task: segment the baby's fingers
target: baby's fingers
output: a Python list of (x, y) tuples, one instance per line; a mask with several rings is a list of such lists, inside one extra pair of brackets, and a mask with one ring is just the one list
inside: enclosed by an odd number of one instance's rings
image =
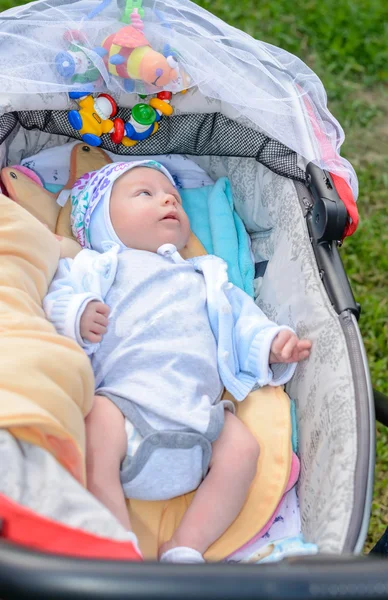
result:
[(312, 345), (311, 341), (309, 340), (299, 340), (297, 345), (294, 351), (293, 360), (293, 362), (298, 362), (306, 359), (309, 357)]
[(293, 362), (293, 356), (296, 349), (298, 345), (298, 339), (296, 336), (292, 336), (286, 343), (281, 351), (281, 354), (282, 362)]
[(295, 362), (299, 362), (307, 359), (310, 355), (310, 351), (308, 350), (304, 350), (300, 352), (298, 357), (295, 361)]
[(92, 332), (88, 332), (88, 333), (85, 337), (85, 339), (92, 343), (100, 343), (102, 339), (102, 335), (96, 334)]
[(303, 340), (299, 340), (298, 345), (298, 350), (302, 351), (305, 350), (310, 350), (312, 346), (312, 342), (310, 340), (304, 339)]
[(103, 335), (106, 333), (107, 327), (95, 322), (94, 321), (91, 325), (90, 329), (91, 333), (99, 335)]
[(103, 326), (106, 330), (106, 326), (107, 328), (109, 322), (108, 317), (101, 313), (97, 312), (96, 312), (93, 318), (94, 323), (99, 324), (97, 325)]
[(282, 351), (290, 337), (292, 337), (293, 333), (288, 330), (283, 330), (278, 333), (278, 334), (274, 339), (271, 346), (271, 351), (274, 355), (278, 356), (282, 356)]
[(108, 317), (110, 310), (109, 306), (101, 302), (98, 302), (96, 305), (96, 312), (103, 316)]

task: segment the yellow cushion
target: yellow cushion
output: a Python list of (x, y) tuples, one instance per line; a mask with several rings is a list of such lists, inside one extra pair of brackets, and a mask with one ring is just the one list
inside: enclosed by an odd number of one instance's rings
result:
[[(289, 399), (282, 389), (268, 386), (253, 392), (241, 403), (235, 402), (237, 414), (255, 436), (260, 446), (257, 474), (251, 486), (245, 505), (238, 517), (225, 533), (205, 552), (205, 558), (209, 561), (222, 560), (246, 543), (268, 522), (285, 491), (288, 482), (292, 457), (290, 403)], [(135, 500), (128, 501), (132, 526), (139, 539), (141, 549), (146, 559), (156, 559), (159, 546), (171, 537), (193, 497), (195, 492), (166, 501), (155, 502)], [(227, 392), (224, 397), (231, 398)]]

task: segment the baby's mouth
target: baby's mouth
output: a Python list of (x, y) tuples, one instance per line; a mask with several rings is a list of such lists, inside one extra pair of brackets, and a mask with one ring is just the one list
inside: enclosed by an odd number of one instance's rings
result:
[(166, 215), (166, 216), (161, 219), (164, 220), (174, 220), (179, 221), (179, 220), (178, 216), (176, 212), (171, 212)]

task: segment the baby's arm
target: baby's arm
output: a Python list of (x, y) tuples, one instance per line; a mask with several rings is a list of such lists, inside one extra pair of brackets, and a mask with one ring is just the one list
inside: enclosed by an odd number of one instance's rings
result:
[(311, 342), (307, 340), (299, 340), (294, 331), (286, 326), (280, 326), (269, 320), (266, 316), (250, 297), (238, 288), (234, 287), (231, 291), (234, 321), (234, 342), (235, 350), (239, 360), (239, 365), (241, 370), (254, 375), (259, 385), (271, 385), (276, 386), (285, 384), (293, 376), (298, 362), (307, 358), (310, 352)]
[[(50, 286), (48, 293), (44, 299), (43, 306), (48, 320), (52, 322), (58, 332), (75, 340), (84, 348), (87, 354), (91, 354), (96, 350), (98, 341), (94, 334), (94, 326), (88, 327), (90, 314), (93, 310), (94, 301), (101, 305), (115, 277), (117, 266), (117, 254), (111, 251), (102, 255), (90, 250), (83, 250), (73, 259), (60, 259), (56, 274)], [(103, 322), (98, 324), (106, 327), (107, 310), (103, 309)], [(85, 336), (81, 335), (85, 331), (89, 333)], [(97, 319), (92, 319), (93, 323)], [(91, 304), (92, 308), (88, 308)]]
[(102, 299), (94, 293), (86, 291), (82, 291), (82, 284), (75, 275), (73, 267), (74, 259), (60, 259), (58, 268), (47, 294), (43, 301), (43, 307), (47, 318), (54, 326), (58, 333), (62, 334), (75, 340), (82, 346), (84, 346), (82, 338), (80, 334), (80, 320), (82, 314), (89, 302)]

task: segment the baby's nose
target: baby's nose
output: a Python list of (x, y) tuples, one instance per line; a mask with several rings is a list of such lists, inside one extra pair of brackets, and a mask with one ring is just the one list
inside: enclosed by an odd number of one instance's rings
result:
[(163, 204), (166, 205), (171, 205), (175, 206), (177, 205), (177, 201), (175, 197), (174, 196), (170, 194), (166, 194), (163, 199)]

